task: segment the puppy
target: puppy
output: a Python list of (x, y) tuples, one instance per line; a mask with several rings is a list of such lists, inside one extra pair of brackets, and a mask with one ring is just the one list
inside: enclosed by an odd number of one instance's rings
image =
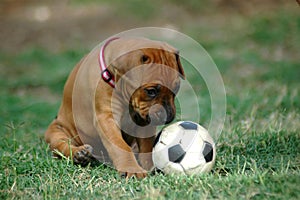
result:
[[(85, 165), (95, 158), (103, 163), (111, 163), (122, 176), (144, 178), (153, 165), (151, 154), (157, 125), (168, 124), (174, 119), (176, 112), (174, 102), (175, 96), (180, 86), (180, 77), (184, 78), (184, 71), (180, 62), (178, 51), (173, 47), (165, 43), (141, 38), (112, 38), (93, 50), (78, 63), (69, 76), (64, 88), (62, 103), (56, 119), (50, 124), (45, 134), (45, 141), (50, 144), (50, 148), (59, 152), (67, 157), (71, 157), (75, 163)], [(137, 152), (132, 149), (135, 144)]]

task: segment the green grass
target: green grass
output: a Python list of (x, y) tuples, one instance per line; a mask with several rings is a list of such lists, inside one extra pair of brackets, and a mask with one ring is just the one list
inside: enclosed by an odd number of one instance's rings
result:
[[(63, 50), (57, 53), (50, 52), (40, 48), (32, 48), (15, 55), (5, 52), (0, 52), (0, 117), (0, 199), (300, 199), (300, 87), (299, 48), (300, 34), (299, 14), (283, 9), (279, 12), (269, 13), (263, 15), (238, 18), (242, 22), (238, 27), (232, 26), (224, 29), (223, 35), (212, 38), (210, 35), (212, 27), (201, 27), (202, 33), (199, 27), (188, 24), (184, 27), (207, 48), (219, 68), (225, 83), (227, 94), (227, 115), (224, 129), (218, 141), (216, 164), (211, 173), (197, 176), (152, 175), (143, 180), (121, 179), (115, 170), (101, 165), (84, 167), (74, 166), (68, 159), (58, 160), (53, 158), (47, 144), (43, 141), (43, 134), (48, 125), (55, 116), (59, 107), (64, 82), (74, 65), (88, 50)], [(210, 106), (208, 93), (203, 90), (204, 97), (203, 106)], [(208, 123), (209, 115), (204, 113), (202, 124)], [(128, 5), (133, 10), (138, 8)], [(229, 34), (232, 29), (236, 34)], [(209, 113), (209, 108), (203, 108)]]

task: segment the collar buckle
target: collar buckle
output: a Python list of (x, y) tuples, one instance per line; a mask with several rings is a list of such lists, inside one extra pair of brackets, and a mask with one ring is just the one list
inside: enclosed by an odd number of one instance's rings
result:
[(101, 72), (101, 75), (103, 79), (106, 83), (109, 83), (112, 79), (113, 81), (114, 77), (107, 68)]
[(110, 38), (110, 39), (106, 41), (106, 43), (101, 47), (98, 58), (101, 72), (102, 79), (107, 83), (113, 88), (115, 87), (115, 82), (113, 74), (108, 70), (105, 62), (104, 55), (104, 51), (107, 45), (112, 41), (118, 39), (118, 37), (113, 37), (115, 38)]

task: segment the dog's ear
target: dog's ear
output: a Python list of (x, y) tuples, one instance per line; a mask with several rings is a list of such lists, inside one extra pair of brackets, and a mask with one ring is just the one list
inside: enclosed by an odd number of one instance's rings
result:
[(177, 65), (178, 67), (178, 71), (180, 75), (181, 78), (184, 79), (185, 79), (185, 75), (184, 70), (180, 61), (179, 51), (178, 51), (175, 53)]

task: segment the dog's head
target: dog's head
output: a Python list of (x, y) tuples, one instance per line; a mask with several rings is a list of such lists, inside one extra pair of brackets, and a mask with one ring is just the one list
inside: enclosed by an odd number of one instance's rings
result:
[(144, 126), (149, 124), (156, 125), (168, 124), (175, 118), (176, 110), (174, 100), (180, 86), (180, 76), (184, 77), (183, 69), (180, 62), (178, 53), (175, 51), (171, 51), (160, 49), (143, 49), (143, 54), (141, 58), (141, 61), (145, 66), (147, 68), (143, 74), (147, 80), (146, 83), (137, 88), (131, 96), (129, 104), (129, 112), (132, 119), (137, 125)]
[[(124, 75), (128, 77), (120, 81), (122, 89), (123, 96), (128, 96), (129, 108), (129, 113), (133, 121), (139, 126), (154, 125), (160, 125), (170, 123), (175, 118), (176, 110), (174, 100), (180, 86), (180, 79), (185, 77), (183, 68), (180, 61), (178, 51), (168, 44), (160, 42), (140, 39), (134, 43), (131, 41), (127, 43), (127, 47), (135, 46), (134, 50), (122, 54), (112, 63), (112, 67), (110, 70), (117, 75), (117, 82)], [(122, 49), (123, 45), (118, 48)], [(115, 45), (118, 44), (116, 40)]]
[(146, 84), (135, 91), (130, 100), (129, 107), (129, 112), (132, 119), (136, 124), (141, 126), (145, 126), (149, 124), (156, 125), (166, 124), (171, 122), (174, 119), (176, 112), (174, 101), (175, 95), (176, 95), (172, 90), (167, 87), (163, 86), (159, 84)]

